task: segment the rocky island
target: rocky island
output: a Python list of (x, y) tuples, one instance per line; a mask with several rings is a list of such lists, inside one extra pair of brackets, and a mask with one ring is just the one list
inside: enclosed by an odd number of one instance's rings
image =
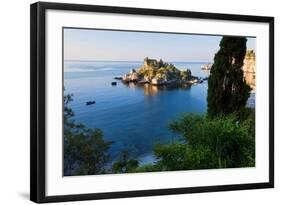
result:
[(193, 76), (192, 75), (191, 70), (187, 69), (183, 71), (178, 69), (172, 64), (164, 62), (163, 61), (162, 59), (158, 60), (154, 59), (149, 59), (147, 56), (144, 60), (144, 64), (139, 68), (135, 69), (132, 69), (130, 72), (126, 74), (121, 78), (124, 83), (128, 83), (132, 82), (140, 84), (144, 84), (159, 85), (165, 85), (176, 84), (180, 85), (187, 84), (202, 83), (203, 79)]

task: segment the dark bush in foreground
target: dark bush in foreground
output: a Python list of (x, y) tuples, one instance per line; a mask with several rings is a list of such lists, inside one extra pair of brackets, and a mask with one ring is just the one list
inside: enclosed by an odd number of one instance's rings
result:
[(239, 121), (235, 115), (230, 115), (226, 117), (222, 116), (211, 119), (201, 115), (185, 114), (179, 119), (170, 124), (170, 129), (177, 133), (181, 134), (183, 140), (164, 145), (157, 145), (155, 148), (155, 155), (160, 160), (156, 163), (161, 167), (162, 170), (182, 170), (199, 169), (222, 168), (248, 167), (255, 166), (255, 140), (252, 127), (254, 122), (253, 116), (251, 114), (245, 121)]
[(108, 152), (109, 147), (110, 149), (111, 142), (106, 142), (103, 138), (103, 134), (101, 130), (97, 129), (91, 129), (87, 128), (82, 124), (77, 123), (71, 118), (74, 116), (74, 112), (72, 110), (69, 106), (69, 104), (72, 100), (72, 95), (65, 95), (64, 98), (64, 175), (84, 175), (101, 174), (106, 172), (105, 165), (109, 162), (110, 158)]

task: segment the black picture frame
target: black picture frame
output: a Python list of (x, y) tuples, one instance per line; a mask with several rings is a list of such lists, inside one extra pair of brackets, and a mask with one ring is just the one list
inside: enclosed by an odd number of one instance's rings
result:
[[(30, 200), (39, 203), (84, 200), (90, 200), (116, 198), (162, 195), (222, 191), (267, 188), (274, 188), (274, 18), (261, 16), (237, 15), (210, 13), (164, 10), (137, 8), (103, 6), (75, 4), (55, 3), (39, 2), (31, 5), (30, 10)], [(45, 57), (46, 13), (47, 9), (74, 11), (129, 14), (157, 16), (203, 19), (228, 20), (254, 22), (261, 22), (269, 24), (269, 113), (269, 181), (261, 183), (237, 184), (229, 185), (209, 186), (185, 188), (175, 188), (152, 190), (146, 190), (83, 194), (51, 196), (46, 196), (45, 184), (46, 168), (45, 162), (46, 140), (45, 136), (46, 132), (45, 122), (46, 110), (46, 82), (45, 78), (46, 70), (45, 65), (46, 61)]]

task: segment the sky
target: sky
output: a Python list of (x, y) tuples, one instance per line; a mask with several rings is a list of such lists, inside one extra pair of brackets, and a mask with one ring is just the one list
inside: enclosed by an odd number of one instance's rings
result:
[[(121, 31), (98, 30), (90, 29), (76, 29), (64, 28), (64, 60), (90, 60), (113, 61), (142, 61), (147, 55), (149, 58), (162, 59), (165, 61), (177, 61), (208, 62), (212, 62), (214, 55), (219, 49), (219, 43), (222, 37), (221, 36), (182, 34), (159, 33), (143, 32)], [(247, 38), (247, 49), (255, 49), (255, 38)]]

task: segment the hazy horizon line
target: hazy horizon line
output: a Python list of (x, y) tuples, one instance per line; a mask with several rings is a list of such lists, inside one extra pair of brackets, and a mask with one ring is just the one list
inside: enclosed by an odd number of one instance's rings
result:
[[(98, 62), (96, 61), (103, 62), (107, 62), (105, 61), (110, 62), (142, 62), (145, 60), (87, 60), (89, 59), (85, 60), (81, 59), (82, 60), (78, 59), (64, 59), (64, 61), (86, 61), (91, 62), (95, 61)], [(188, 63), (192, 62), (196, 63), (199, 62), (209, 63), (214, 61), (202, 60), (198, 61), (186, 60), (168, 60), (163, 62), (190, 62)]]

